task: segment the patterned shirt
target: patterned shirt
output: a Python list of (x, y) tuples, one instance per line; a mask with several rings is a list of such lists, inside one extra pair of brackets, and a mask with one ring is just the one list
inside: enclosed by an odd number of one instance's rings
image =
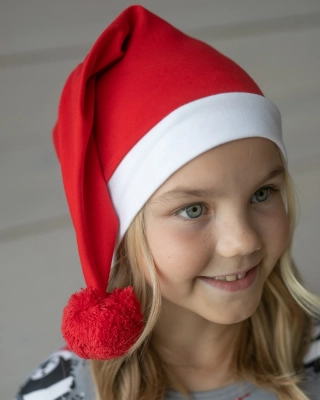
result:
[[(82, 359), (66, 348), (54, 353), (49, 357), (39, 366), (34, 371), (20, 389), (15, 400), (95, 400), (96, 396), (88, 360)], [(248, 382), (240, 382), (218, 389), (206, 392), (196, 392), (191, 394), (192, 400), (278, 400), (275, 395), (259, 388)], [(304, 365), (307, 378), (301, 385), (302, 391), (312, 400), (320, 400), (320, 325), (317, 325), (314, 330), (312, 342), (304, 360)], [(168, 390), (165, 396), (165, 400), (186, 400), (182, 395), (176, 392)]]

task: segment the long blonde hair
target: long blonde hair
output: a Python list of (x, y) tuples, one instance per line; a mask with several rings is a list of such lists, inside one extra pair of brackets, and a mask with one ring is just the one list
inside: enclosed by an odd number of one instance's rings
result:
[[(280, 400), (307, 400), (308, 398), (299, 388), (299, 383), (303, 377), (303, 359), (311, 339), (312, 317), (320, 317), (320, 298), (311, 293), (302, 285), (300, 276), (291, 257), (291, 248), (296, 217), (295, 212), (295, 198), (292, 182), (282, 155), (279, 153), (286, 170), (285, 175), (285, 189), (283, 194), (290, 223), (290, 236), (288, 245), (265, 283), (261, 301), (255, 313), (248, 319), (239, 324), (239, 332), (237, 336), (232, 366), (234, 377), (238, 380), (244, 379), (276, 394)], [(146, 238), (144, 222), (144, 209), (142, 209), (133, 221), (117, 251), (116, 264), (112, 270), (108, 290), (111, 291), (117, 287), (133, 286), (141, 305), (145, 320), (145, 325), (141, 336), (126, 356), (107, 361), (90, 361), (98, 400), (159, 400), (164, 398), (166, 388), (172, 388), (181, 392), (187, 396), (188, 392), (177, 379), (152, 346), (151, 335), (161, 310), (161, 296), (154, 263)], [(141, 270), (141, 256), (145, 260), (151, 279), (151, 286), (147, 283)]]

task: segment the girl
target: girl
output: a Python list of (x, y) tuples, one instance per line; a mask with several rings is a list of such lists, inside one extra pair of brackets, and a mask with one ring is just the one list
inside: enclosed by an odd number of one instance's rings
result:
[(62, 93), (57, 124), (54, 129), (54, 143), (61, 165), (64, 184), (75, 229), (83, 271), (88, 287), (71, 296), (63, 314), (62, 331), (68, 347), (54, 354), (39, 367), (19, 392), (17, 399), (94, 399), (107, 400), (206, 399), (293, 400), (320, 399), (319, 346), (320, 329), (316, 322), (320, 312), (320, 299), (304, 288), (290, 255), (294, 224), (294, 199), (287, 164), (287, 157), (281, 134), (281, 119), (277, 107), (266, 99), (257, 85), (239, 66), (208, 45), (185, 35), (161, 19), (139, 6), (133, 6), (124, 11), (101, 35), (83, 62), (70, 75)]

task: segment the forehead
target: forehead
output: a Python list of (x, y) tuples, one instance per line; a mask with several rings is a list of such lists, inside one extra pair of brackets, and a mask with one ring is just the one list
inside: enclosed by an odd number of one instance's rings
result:
[(219, 146), (204, 153), (192, 160), (182, 167), (172, 175), (167, 180), (157, 191), (153, 197), (168, 190), (172, 190), (180, 186), (193, 186), (193, 187), (213, 184), (223, 186), (235, 181), (240, 182), (251, 180), (258, 180), (272, 169), (282, 164), (278, 148), (275, 143), (267, 139), (254, 137), (233, 141)]

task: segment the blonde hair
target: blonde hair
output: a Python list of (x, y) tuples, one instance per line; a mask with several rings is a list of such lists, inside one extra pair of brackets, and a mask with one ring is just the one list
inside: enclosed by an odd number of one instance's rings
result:
[[(240, 323), (235, 348), (232, 365), (234, 377), (238, 380), (246, 380), (276, 394), (280, 400), (306, 400), (309, 398), (299, 389), (299, 384), (303, 377), (303, 359), (311, 340), (312, 317), (320, 317), (320, 298), (311, 293), (302, 285), (300, 276), (291, 257), (291, 248), (296, 219), (295, 210), (295, 197), (292, 183), (285, 161), (279, 151), (285, 170), (285, 186), (283, 194), (290, 223), (290, 235), (288, 245), (265, 283), (261, 301), (255, 313), (248, 319)], [(142, 209), (133, 221), (117, 251), (116, 262), (111, 274), (108, 290), (110, 291), (117, 287), (133, 286), (140, 302), (145, 319), (145, 326), (141, 336), (126, 356), (107, 361), (90, 361), (98, 400), (159, 400), (164, 398), (165, 390), (170, 387), (188, 396), (188, 392), (177, 379), (152, 346), (150, 339), (161, 310), (161, 296), (154, 263), (146, 238), (144, 222), (144, 209)], [(141, 259), (144, 259), (151, 278), (151, 285), (147, 284), (141, 269)]]

